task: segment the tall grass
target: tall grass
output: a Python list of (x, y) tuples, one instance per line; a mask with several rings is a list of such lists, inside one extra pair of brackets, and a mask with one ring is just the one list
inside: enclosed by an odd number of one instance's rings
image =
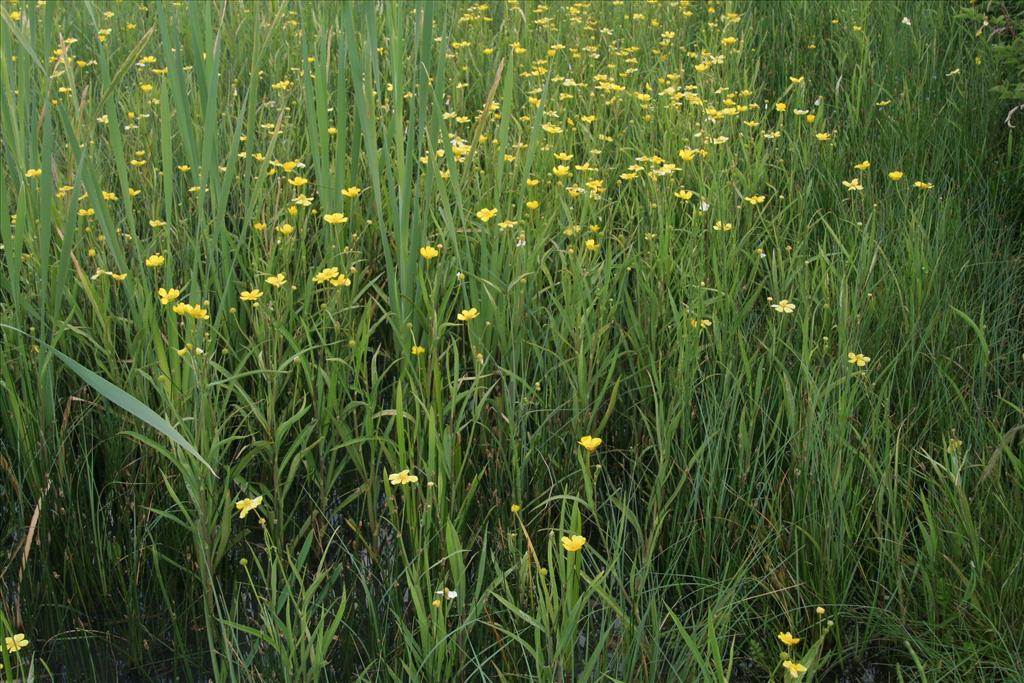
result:
[[(1016, 680), (1024, 678), (1024, 369), (1022, 249), (1024, 154), (989, 89), (999, 76), (983, 38), (953, 4), (876, 2), (112, 3), (5, 3), (0, 31), (2, 170), (0, 252), (0, 635), (24, 634), (29, 645), (0, 650), (8, 679), (127, 680), (784, 680), (797, 662), (804, 680)], [(581, 551), (566, 551), (562, 537), (585, 536)], [(405, 470), (418, 481), (395, 485), (388, 476)], [(181, 290), (162, 305), (157, 288)]]

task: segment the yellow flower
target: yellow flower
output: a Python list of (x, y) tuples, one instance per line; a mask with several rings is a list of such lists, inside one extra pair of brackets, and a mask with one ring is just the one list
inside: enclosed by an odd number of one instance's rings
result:
[(732, 223), (728, 222), (723, 222), (719, 220), (715, 222), (712, 226), (713, 230), (726, 232), (731, 231), (734, 227)]
[(29, 642), (23, 633), (19, 633), (5, 638), (5, 645), (8, 652), (12, 654), (16, 653), (20, 650), (28, 646)]
[(86, 217), (95, 215), (95, 209), (91, 208), (79, 208), (76, 215)]
[(861, 171), (864, 171), (871, 167), (870, 161), (865, 160), (855, 165), (854, 164), (854, 168)]
[(478, 219), (485, 223), (497, 215), (498, 212), (496, 208), (482, 208), (475, 214)]
[(209, 320), (210, 318), (208, 311), (199, 305), (193, 305), (189, 312), (190, 317), (197, 320)]
[(334, 225), (340, 224), (347, 223), (349, 219), (342, 213), (331, 213), (323, 216), (324, 221), (329, 224)]
[(294, 187), (301, 187), (306, 185), (309, 181), (305, 178), (300, 176), (296, 176), (287, 180), (288, 183)]
[(552, 174), (558, 177), (564, 177), (568, 176), (571, 172), (568, 166), (564, 165), (558, 165), (553, 168)]
[(162, 287), (157, 290), (157, 292), (161, 305), (167, 305), (177, 299), (180, 295), (180, 290), (174, 288), (168, 289)]
[(674, 196), (684, 201), (688, 201), (694, 196), (694, 191), (688, 190), (682, 188), (674, 192)]
[(539, 201), (536, 200), (526, 201), (526, 207), (531, 210), (536, 210), (540, 205)]
[(457, 599), (458, 595), (457, 591), (445, 587), (439, 591), (435, 591), (435, 595), (441, 596), (447, 600), (452, 600)]
[(153, 254), (146, 258), (145, 262), (145, 266), (151, 268), (157, 268), (161, 266), (165, 263), (165, 257), (158, 252)]
[(785, 103), (779, 102), (777, 103), (776, 103), (774, 107), (776, 112), (784, 112), (787, 110), (787, 106)]
[(356, 198), (361, 194), (362, 190), (359, 186), (352, 186), (341, 190), (342, 195), (347, 198)]
[(336, 278), (341, 274), (337, 267), (329, 267), (323, 269), (313, 277), (313, 282), (316, 284), (321, 284)]
[(595, 252), (599, 250), (600, 246), (595, 239), (588, 239), (585, 243), (585, 247), (588, 251)]
[(563, 536), (561, 540), (561, 544), (566, 551), (571, 553), (580, 551), (586, 543), (586, 538), (580, 535), (575, 535), (571, 536)]
[(284, 285), (287, 281), (285, 274), (283, 272), (276, 275), (267, 277), (264, 281), (276, 288), (279, 288)]
[(235, 503), (235, 507), (239, 512), (239, 518), (243, 519), (251, 512), (260, 506), (263, 500), (263, 496), (261, 495), (254, 498), (245, 498)]
[(352, 282), (350, 278), (342, 274), (337, 277), (330, 280), (330, 284), (335, 287), (351, 286)]
[(439, 251), (433, 246), (428, 245), (420, 248), (419, 253), (421, 257), (428, 261), (435, 258), (439, 255)]
[(897, 171), (892, 171), (887, 174), (890, 180), (895, 181), (899, 181), (904, 177), (904, 173), (901, 171), (895, 170)]
[(859, 353), (849, 352), (848, 355), (848, 362), (855, 365), (859, 367), (864, 367), (870, 362), (871, 358), (865, 355)]
[(177, 168), (180, 172), (186, 172), (190, 170), (192, 168), (188, 165), (184, 164), (182, 165), (178, 165)]
[(795, 305), (787, 299), (783, 299), (778, 302), (771, 304), (771, 307), (779, 313), (788, 314), (795, 312)]
[(913, 187), (924, 190), (929, 190), (933, 189), (934, 185), (930, 183), (918, 180), (913, 183)]
[(253, 227), (256, 231), (261, 232), (267, 228), (267, 224), (264, 222), (254, 222)]
[(457, 316), (458, 321), (467, 322), (473, 320), (479, 316), (479, 312), (477, 308), (473, 307), (471, 308), (462, 310)]
[(513, 514), (517, 514), (521, 510), (521, 506), (518, 504), (511, 504), (510, 509)]
[(246, 302), (256, 302), (263, 296), (263, 292), (258, 289), (254, 289), (250, 291), (242, 291), (240, 294), (240, 300)]
[(405, 485), (418, 482), (418, 477), (415, 475), (410, 475), (408, 469), (401, 470), (402, 471), (388, 475), (389, 481), (392, 486)]
[(38, 177), (42, 175), (42, 171), (39, 167), (35, 169), (28, 169), (25, 174), (25, 178), (31, 178)]
[(418, 345), (414, 344), (411, 349), (411, 354), (414, 356), (422, 355), (425, 351), (425, 347)]
[(678, 151), (678, 156), (684, 161), (692, 161), (696, 157), (699, 152), (699, 150), (689, 148), (685, 148)]
[(802, 674), (802, 673), (807, 671), (807, 667), (799, 663), (789, 660), (785, 660), (782, 665), (786, 668), (792, 678), (799, 678)]
[(292, 224), (288, 223), (284, 223), (276, 228), (277, 232), (286, 237), (294, 233), (295, 228)]
[(822, 132), (815, 135), (816, 139), (820, 141), (827, 141), (831, 140), (831, 134), (827, 132)]
[(777, 638), (786, 646), (794, 646), (800, 643), (801, 639), (792, 635), (792, 633), (787, 631), (788, 632), (781, 632), (777, 634)]
[(765, 202), (766, 198), (764, 195), (753, 195), (744, 198), (745, 201), (752, 205), (760, 204)]
[(157, 229), (166, 225), (166, 223), (159, 219), (152, 219), (147, 222), (151, 228)]
[(433, 607), (438, 608), (442, 607), (442, 603), (440, 599), (433, 599), (431, 603)]
[(588, 452), (592, 453), (604, 442), (601, 438), (585, 435), (578, 440), (578, 444), (585, 448)]
[(114, 192), (101, 191), (102, 198), (106, 201), (117, 201), (118, 197)]

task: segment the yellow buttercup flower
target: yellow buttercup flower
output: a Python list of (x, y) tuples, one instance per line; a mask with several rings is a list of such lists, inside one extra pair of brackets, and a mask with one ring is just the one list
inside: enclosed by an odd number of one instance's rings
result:
[(433, 246), (428, 245), (420, 248), (419, 253), (421, 257), (428, 261), (438, 256), (440, 252)]
[(284, 285), (287, 281), (285, 274), (283, 272), (276, 275), (267, 277), (264, 281), (276, 288), (279, 288)]
[(240, 300), (246, 302), (257, 302), (263, 296), (263, 292), (258, 289), (254, 289), (250, 291), (242, 291), (239, 296)]
[(418, 477), (415, 475), (411, 475), (409, 469), (405, 469), (399, 472), (388, 475), (389, 483), (393, 486), (406, 485), (418, 482)]
[(904, 172), (897, 170), (890, 172), (887, 174), (890, 180), (895, 181), (900, 181), (904, 176)]
[(870, 161), (865, 160), (855, 165), (854, 164), (854, 168), (860, 171), (864, 171), (871, 167)]
[(411, 348), (411, 355), (416, 356), (422, 355), (425, 351), (425, 347), (418, 345), (414, 344)]
[(336, 278), (341, 274), (337, 267), (329, 267), (323, 269), (315, 275), (312, 280), (316, 284), (321, 284)]
[(359, 186), (353, 186), (341, 190), (341, 194), (347, 198), (356, 198), (361, 194), (362, 190)]
[(799, 678), (803, 673), (807, 671), (807, 667), (799, 663), (787, 660), (782, 664), (792, 678)]
[(588, 452), (592, 453), (604, 442), (601, 438), (585, 435), (578, 440), (578, 444), (585, 448)]
[(779, 313), (788, 314), (793, 313), (796, 307), (795, 304), (786, 299), (782, 299), (776, 303), (771, 304), (771, 307)]
[(800, 643), (801, 639), (792, 635), (792, 633), (787, 631), (788, 632), (781, 632), (777, 634), (777, 639), (785, 645), (791, 647), (796, 645)]
[(323, 220), (327, 223), (333, 225), (347, 223), (349, 219), (342, 213), (330, 213), (323, 216)]
[(466, 322), (473, 320), (479, 316), (479, 312), (477, 308), (473, 307), (471, 308), (462, 310), (458, 315), (457, 313), (457, 318), (459, 321)]
[(162, 287), (157, 290), (157, 294), (159, 298), (161, 305), (167, 305), (177, 299), (180, 295), (180, 290), (174, 288), (168, 289)]
[(848, 354), (848, 362), (859, 367), (864, 367), (870, 362), (871, 358), (863, 354), (850, 352)]
[(243, 519), (251, 512), (255, 510), (263, 503), (263, 496), (261, 495), (254, 498), (245, 498), (236, 502), (235, 503), (235, 507), (239, 512), (239, 518)]
[(485, 223), (492, 219), (493, 217), (497, 215), (498, 211), (496, 208), (482, 208), (475, 214), (478, 219)]
[(39, 167), (35, 169), (28, 169), (25, 174), (25, 178), (33, 178), (38, 177), (42, 175), (42, 171)]
[(586, 538), (581, 535), (574, 535), (570, 536), (563, 536), (561, 540), (561, 544), (566, 551), (571, 553), (580, 551), (586, 543)]
[(29, 642), (23, 633), (19, 633), (5, 638), (5, 646), (8, 652), (12, 654), (16, 653), (20, 650), (28, 646)]
[(158, 252), (153, 254), (146, 258), (144, 263), (146, 267), (153, 268), (157, 268), (161, 266), (165, 263), (165, 257)]

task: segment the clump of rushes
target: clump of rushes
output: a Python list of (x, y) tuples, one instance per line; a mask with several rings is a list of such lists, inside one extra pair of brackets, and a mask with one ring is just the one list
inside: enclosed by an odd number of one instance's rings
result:
[(814, 2), (525, 2), (152, 3), (11, 2), (0, 7), (0, 612), (0, 665), (6, 678), (250, 680), (597, 680), (835, 680), (869, 657), (878, 678), (956, 681), (1023, 680), (1024, 574), (1020, 570), (1024, 477), (1020, 459), (1024, 358), (1019, 130), (991, 89), (1005, 85), (1016, 14), (997, 3), (954, 4)]

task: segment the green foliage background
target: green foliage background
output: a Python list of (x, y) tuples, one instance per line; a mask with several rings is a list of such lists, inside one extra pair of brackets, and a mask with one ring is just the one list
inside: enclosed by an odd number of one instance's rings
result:
[[(1024, 282), (1021, 275), (1024, 174), (1019, 131), (1005, 126), (1006, 104), (992, 94), (1016, 62), (977, 29), (995, 5), (869, 2), (699, 3), (51, 3), (4, 4), (0, 26), (0, 323), (0, 634), (26, 633), (30, 647), (0, 656), (8, 678), (179, 680), (783, 680), (780, 651), (809, 667), (803, 680), (873, 675), (902, 680), (1021, 680), (1024, 676)], [(182, 300), (209, 309), (209, 321), (176, 315), (156, 298), (156, 288), (180, 287)], [(351, 276), (350, 288), (313, 284), (313, 275), (331, 265)], [(234, 502), (260, 494), (263, 505), (240, 520)], [(196, 450), (165, 438), (146, 406)], [(385, 475), (408, 468), (418, 483), (392, 487)], [(554, 177), (555, 152), (569, 153), (570, 178)], [(582, 552), (565, 553), (561, 536), (585, 535)], [(592, 454), (575, 443), (586, 433), (604, 441)], [(784, 630), (804, 638), (789, 649), (775, 635)], [(418, 256), (425, 244), (443, 245), (435, 261)], [(238, 298), (255, 287), (264, 291), (257, 307)], [(863, 369), (846, 362), (851, 351), (872, 357)], [(473, 306), (481, 316), (463, 325), (455, 314)], [(678, 157), (683, 147), (707, 151), (690, 163)], [(782, 298), (797, 304), (791, 315), (769, 307)], [(282, 271), (289, 283), (278, 289), (264, 279)], [(350, 220), (331, 226), (321, 216), (336, 211)], [(156, 251), (167, 259), (158, 270), (144, 265)], [(461, 161), (452, 134), (471, 147)], [(447, 588), (459, 597), (431, 604)]]

